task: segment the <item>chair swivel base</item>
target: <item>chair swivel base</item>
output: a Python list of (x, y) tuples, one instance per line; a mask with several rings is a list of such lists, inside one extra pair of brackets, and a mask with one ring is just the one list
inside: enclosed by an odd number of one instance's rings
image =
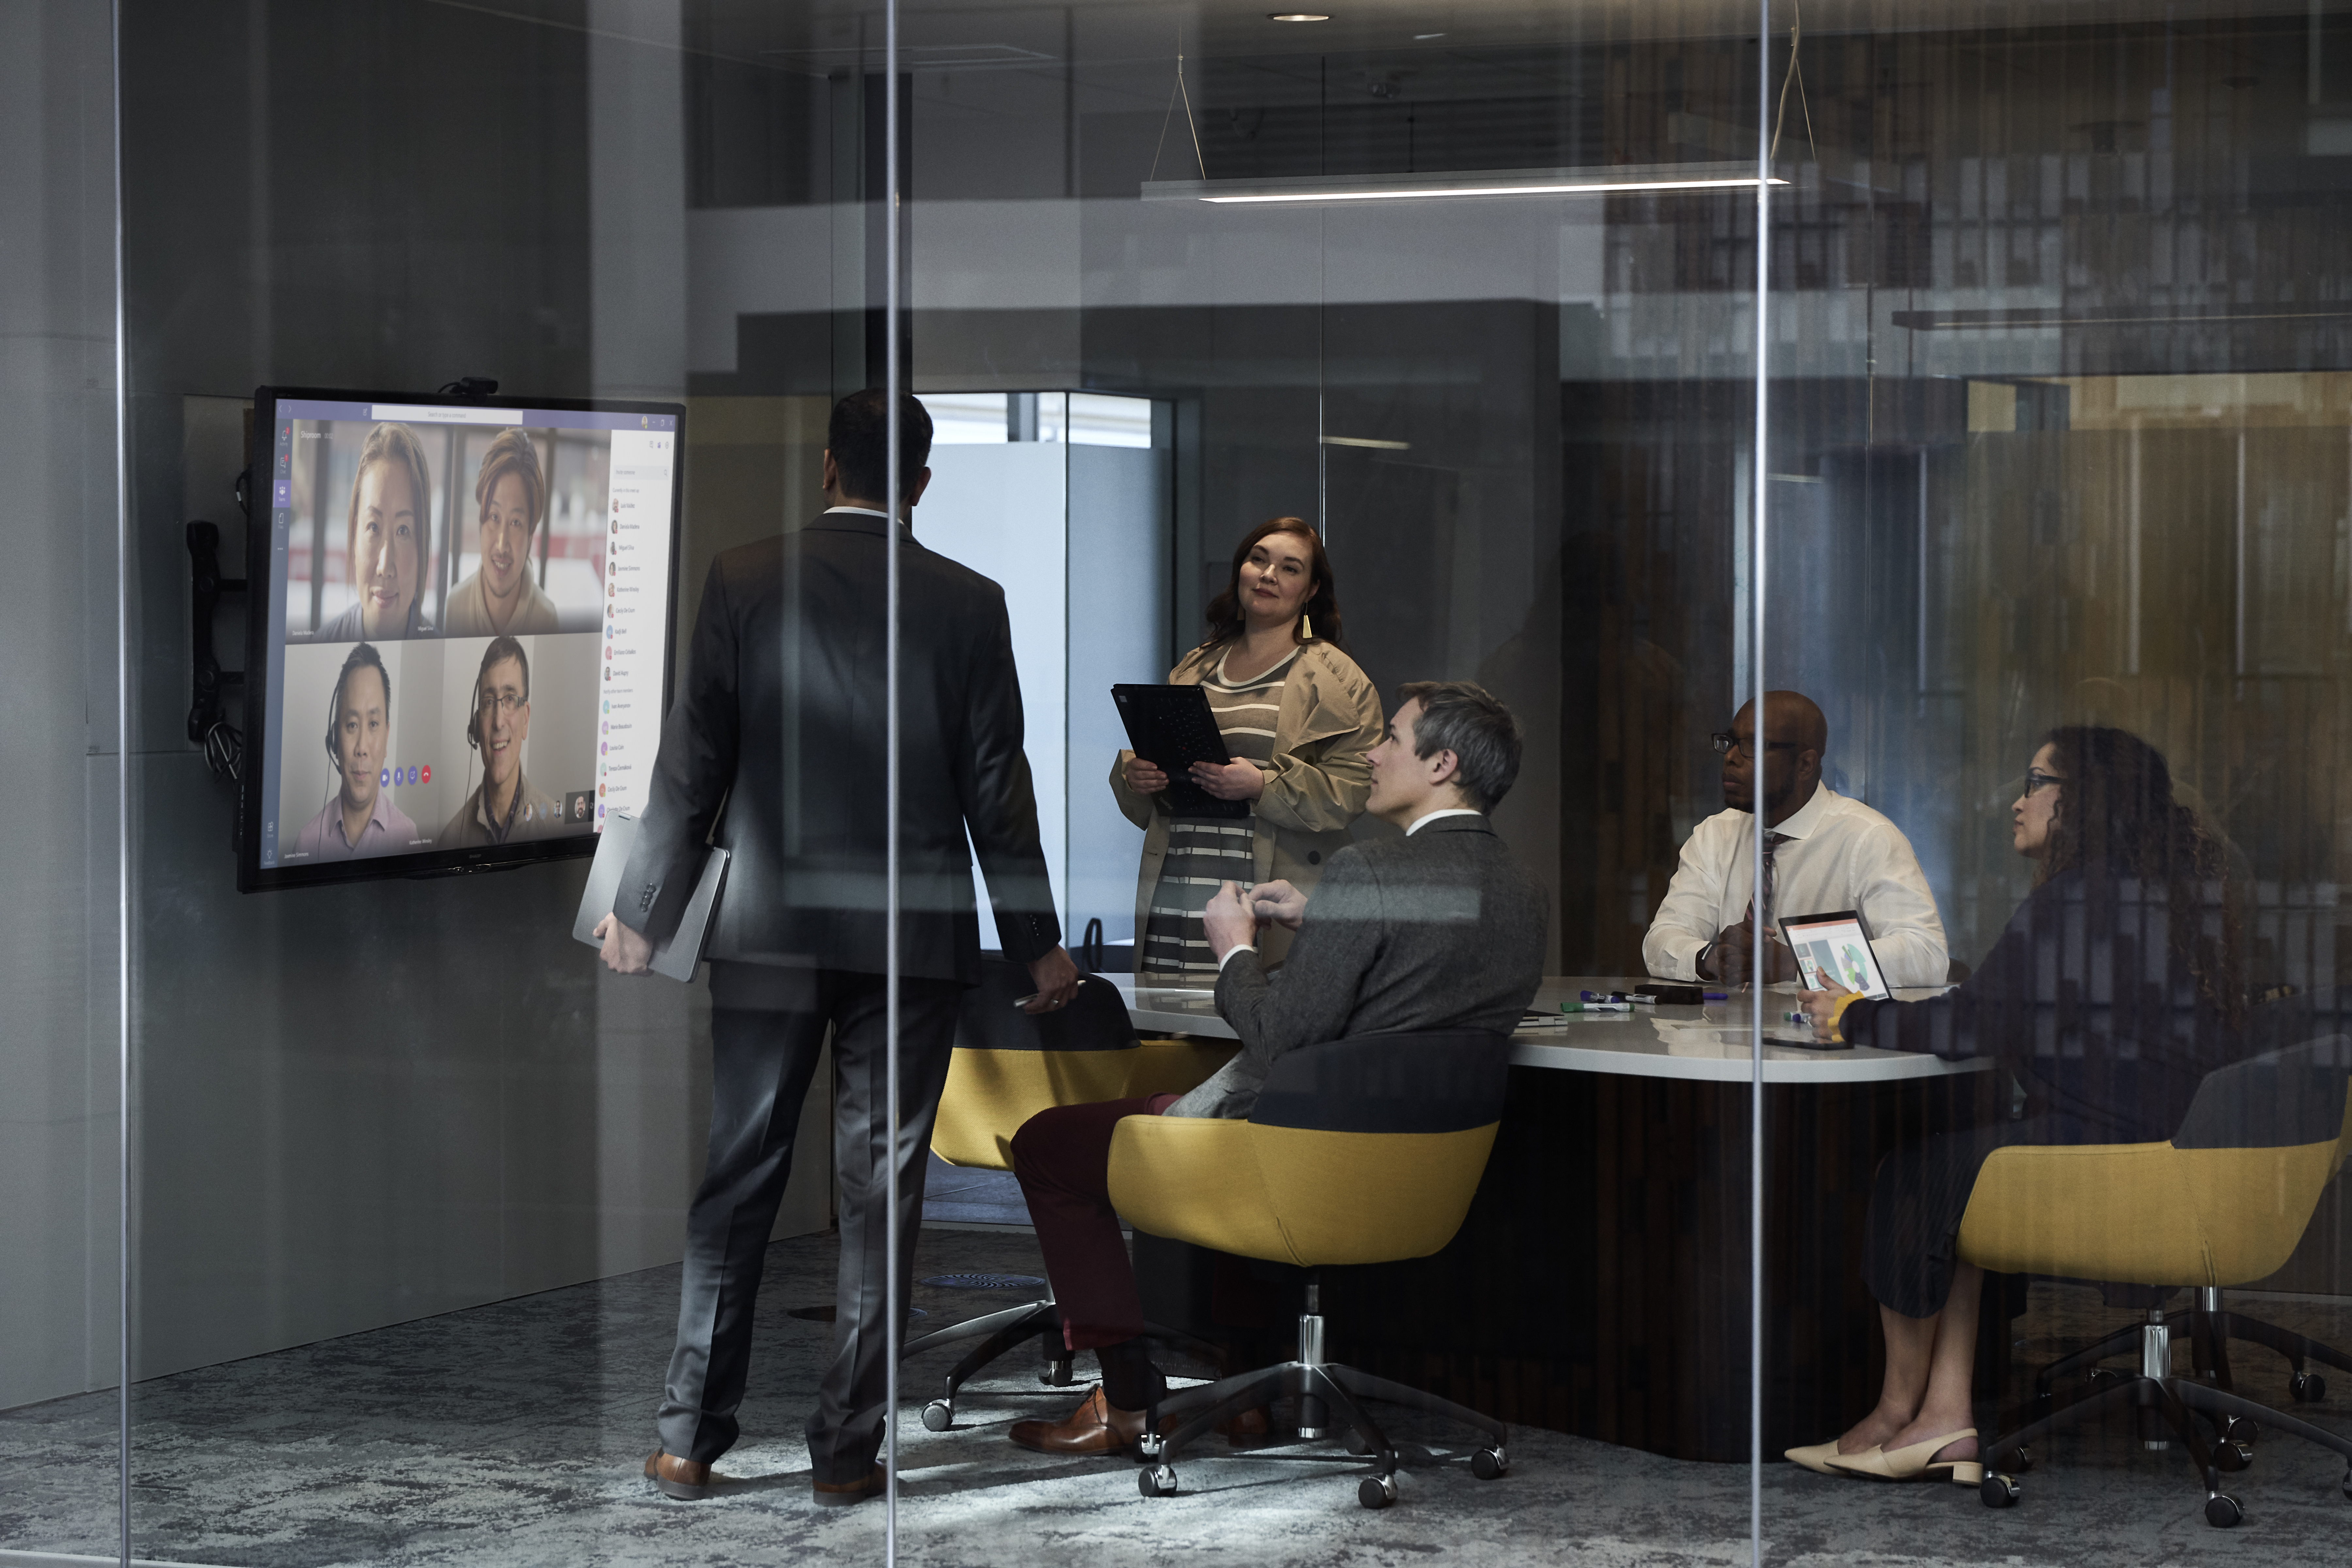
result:
[[(921, 1413), (924, 1427), (936, 1432), (952, 1429), (957, 1394), (965, 1383), (1026, 1340), (1037, 1340), (1043, 1355), (1038, 1380), (1046, 1386), (1066, 1387), (1074, 1384), (1073, 1353), (1064, 1345), (1056, 1303), (1048, 1299), (999, 1310), (948, 1326), (906, 1342), (901, 1348), (901, 1362), (934, 1348), (975, 1339), (982, 1342), (966, 1353), (946, 1375), (942, 1395), (928, 1403)], [(1218, 1352), (1191, 1336), (1147, 1323), (1145, 1338), (1212, 1361)]]
[[(1988, 1472), (1980, 1487), (1980, 1499), (1987, 1507), (2006, 1508), (2019, 1501), (2022, 1489), (2016, 1477), (2032, 1469), (2029, 1444), (2050, 1432), (2120, 1404), (2150, 1412), (2187, 1447), (2206, 1489), (2205, 1516), (2210, 1526), (2227, 1529), (2242, 1521), (2244, 1510), (2238, 1499), (2221, 1490), (2221, 1473), (2244, 1469), (2254, 1457), (2251, 1439), (2257, 1424), (2321, 1445), (2347, 1460), (2340, 1489), (2352, 1500), (2352, 1440), (2265, 1407), (2196, 1378), (2094, 1369), (2103, 1373), (2030, 1422), (1991, 1441), (1983, 1450)], [(2167, 1368), (2169, 1352), (2168, 1325), (2151, 1321), (2134, 1331), (2142, 1338), (2144, 1368)], [(2211, 1441), (2192, 1414), (2212, 1426)]]
[(1383, 1509), (1397, 1500), (1398, 1452), (1360, 1403), (1377, 1399), (1453, 1419), (1487, 1434), (1494, 1441), (1473, 1455), (1472, 1472), (1480, 1479), (1496, 1479), (1508, 1471), (1507, 1428), (1501, 1422), (1443, 1397), (1320, 1358), (1321, 1319), (1310, 1316), (1301, 1319), (1302, 1359), (1235, 1375), (1176, 1394), (1153, 1410), (1139, 1445), (1143, 1461), (1138, 1489), (1145, 1498), (1173, 1496), (1179, 1489), (1173, 1460), (1180, 1451), (1232, 1415), (1286, 1394), (1298, 1399), (1298, 1436), (1310, 1441), (1326, 1436), (1327, 1409), (1345, 1430), (1350, 1450), (1371, 1458), (1373, 1469), (1360, 1479), (1357, 1498), (1365, 1509)]
[[(2352, 1358), (2326, 1343), (2224, 1308), (2220, 1289), (2198, 1288), (2192, 1306), (2166, 1313), (2162, 1322), (2169, 1334), (2190, 1333), (2196, 1344), (2200, 1371), (2212, 1373), (2221, 1388), (2232, 1391), (2226, 1347), (2231, 1340), (2261, 1345), (2284, 1356), (2290, 1364), (2288, 1393), (2294, 1404), (2317, 1403), (2326, 1399), (2327, 1385), (2324, 1374), (2309, 1370), (2312, 1363), (2352, 1373)], [(2079, 1371), (2097, 1369), (2097, 1363), (2138, 1348), (2144, 1325), (2133, 1324), (2042, 1368), (2035, 1379), (2036, 1398), (2046, 1403), (2055, 1380)]]

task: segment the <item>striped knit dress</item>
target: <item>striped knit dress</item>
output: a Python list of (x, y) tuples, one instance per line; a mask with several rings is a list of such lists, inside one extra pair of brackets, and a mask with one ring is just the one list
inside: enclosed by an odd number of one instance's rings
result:
[[(1247, 889), (1255, 885), (1255, 819), (1177, 817), (1171, 823), (1169, 848), (1150, 898), (1139, 967), (1143, 974), (1172, 984), (1211, 984), (1219, 966), (1205, 937), (1202, 910), (1221, 883), (1231, 879)], [(1300, 650), (1297, 647), (1270, 668), (1244, 683), (1227, 679), (1223, 656), (1200, 682), (1231, 756), (1265, 769), (1271, 764), (1282, 689)]]

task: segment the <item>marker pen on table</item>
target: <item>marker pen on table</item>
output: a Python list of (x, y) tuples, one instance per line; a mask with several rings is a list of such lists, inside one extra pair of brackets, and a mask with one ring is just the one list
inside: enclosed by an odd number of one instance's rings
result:
[(1596, 1013), (1632, 1013), (1633, 1003), (1601, 1001), (1597, 1002), (1563, 1002), (1559, 1005), (1559, 1011), (1564, 1014)]

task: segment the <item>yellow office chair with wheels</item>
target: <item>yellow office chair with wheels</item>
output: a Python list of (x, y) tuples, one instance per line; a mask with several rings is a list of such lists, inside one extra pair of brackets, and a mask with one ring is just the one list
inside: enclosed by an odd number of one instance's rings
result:
[[(1010, 1171), (1010, 1140), (1033, 1114), (1056, 1106), (1186, 1091), (1205, 1079), (1238, 1049), (1234, 1041), (1139, 1038), (1116, 986), (1091, 974), (1066, 1010), (1030, 1016), (1018, 1005), (1033, 988), (1025, 965), (986, 959), (982, 984), (966, 994), (931, 1142), (932, 1152), (956, 1167)], [(1025, 1340), (1037, 1340), (1044, 1356), (1043, 1383), (1060, 1387), (1071, 1384), (1071, 1353), (1064, 1345), (1055, 1303), (1050, 1298), (973, 1318), (909, 1340), (902, 1346), (902, 1360), (945, 1345), (980, 1340), (946, 1377), (944, 1391), (922, 1413), (926, 1427), (940, 1432), (952, 1427), (957, 1392), (967, 1380)], [(1155, 1327), (1151, 1336), (1205, 1351), (1189, 1338)]]
[[(1139, 1230), (1254, 1258), (1307, 1268), (1395, 1261), (1433, 1255), (1452, 1239), (1465, 1218), (1493, 1145), (1505, 1098), (1509, 1041), (1497, 1034), (1458, 1032), (1372, 1036), (1297, 1049), (1278, 1058), (1247, 1121), (1131, 1117), (1118, 1123), (1110, 1152), (1109, 1190), (1117, 1211)], [(1310, 1272), (1296, 1360), (1181, 1392), (1160, 1405), (1144, 1438), (1139, 1488), (1146, 1498), (1175, 1494), (1175, 1455), (1226, 1417), (1286, 1393), (1298, 1398), (1300, 1437), (1324, 1436), (1326, 1406), (1334, 1410), (1375, 1468), (1359, 1483), (1359, 1502), (1377, 1510), (1396, 1500), (1397, 1453), (1360, 1402), (1379, 1399), (1447, 1416), (1486, 1433), (1494, 1441), (1473, 1455), (1473, 1474), (1490, 1480), (1507, 1469), (1507, 1428), (1499, 1421), (1444, 1398), (1324, 1360), (1318, 1283)]]
[[(2251, 1464), (2253, 1422), (2325, 1446), (2348, 1461), (2342, 1489), (2352, 1499), (2352, 1441), (2240, 1396), (2228, 1386), (2223, 1327), (2216, 1320), (2221, 1289), (2274, 1274), (2296, 1247), (2352, 1134), (2347, 1073), (2352, 1073), (2352, 1037), (2333, 1035), (2252, 1058), (2209, 1074), (2171, 1141), (2147, 1144), (2009, 1147), (1993, 1152), (1979, 1173), (1958, 1232), (1958, 1257), (1989, 1270), (2197, 1289), (2189, 1321), (2218, 1383), (2171, 1373), (2172, 1323), (2159, 1306), (2133, 1331), (2053, 1366), (2051, 1377), (2137, 1342), (2142, 1356), (2137, 1373), (2099, 1375), (2062, 1402), (2052, 1401), (2048, 1378), (2039, 1381), (2035, 1417), (1985, 1447), (1988, 1472), (1979, 1492), (1988, 1507), (2011, 1506), (2022, 1491), (2015, 1477), (2032, 1467), (2028, 1444), (2048, 1432), (2113, 1405), (2129, 1403), (2168, 1428), (2189, 1449), (2207, 1486), (2206, 1520), (2217, 1528), (2238, 1524), (2243, 1507), (2221, 1489), (2220, 1475)], [(2190, 1412), (2212, 1426), (2210, 1442)]]

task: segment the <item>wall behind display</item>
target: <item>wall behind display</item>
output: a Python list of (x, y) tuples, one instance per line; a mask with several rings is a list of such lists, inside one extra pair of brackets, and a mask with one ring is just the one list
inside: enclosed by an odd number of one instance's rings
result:
[[(110, 95), (106, 83), (108, 18), (105, 8), (50, 0), (10, 8), (8, 49), (0, 52), (0, 210), (8, 214), (0, 256), (0, 320), (8, 323), (0, 395), (0, 545), (8, 562), (0, 588), (0, 728), (7, 737), (10, 896), (0, 903), (0, 1407), (106, 1384), (114, 1375), (116, 1160), (116, 773), (119, 742), (113, 717), (116, 502), (113, 430)], [(58, 1499), (60, 1508), (105, 1518), (114, 1481), (110, 1464), (73, 1466), (87, 1494)]]
[[(134, 1001), (137, 1058), (137, 1372), (152, 1374), (675, 1259), (702, 1146), (707, 1002), (700, 989), (605, 977), (569, 934), (585, 861), (437, 882), (385, 881), (250, 898), (236, 894), (225, 828), (230, 800), (181, 732), (187, 702), (187, 558), (181, 538), (181, 397), (277, 384), (429, 389), (462, 374), (495, 376), (508, 391), (574, 397), (593, 393), (591, 110), (584, 34), (451, 6), (342, 8), (133, 3), (124, 13), (125, 245), (132, 405)], [(805, 1165), (781, 1230), (824, 1226), (828, 1194)], [(112, 688), (92, 669), (89, 709), (110, 711)], [(803, 1147), (821, 1172), (823, 1115)]]

